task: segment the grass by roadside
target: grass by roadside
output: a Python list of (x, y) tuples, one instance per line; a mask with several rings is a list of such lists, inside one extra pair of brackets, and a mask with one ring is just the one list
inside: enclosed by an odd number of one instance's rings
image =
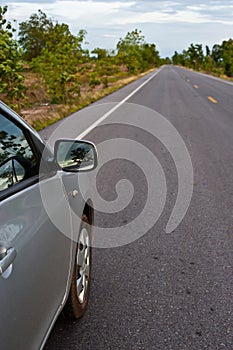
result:
[(231, 82), (233, 82), (233, 78), (229, 77), (222, 72), (224, 71), (220, 69), (218, 70), (213, 71), (213, 72), (201, 69), (197, 70), (195, 70), (195, 69), (184, 66), (179, 66), (185, 69), (190, 70), (192, 71), (201, 73), (215, 77)]
[(221, 74), (209, 72), (204, 70), (200, 70), (200, 72), (204, 74), (213, 76), (227, 81), (232, 82), (233, 82), (233, 78), (227, 76), (221, 73)]
[(149, 71), (133, 76), (128, 77), (120, 79), (112, 83), (109, 87), (105, 88), (101, 87), (97, 87), (91, 91), (83, 92), (79, 98), (71, 105), (51, 105), (47, 104), (35, 105), (33, 108), (21, 110), (21, 114), (27, 122), (31, 125), (38, 131), (56, 122), (81, 109), (102, 98), (116, 91), (126, 85), (132, 82), (137, 80), (153, 71), (155, 69), (150, 69)]

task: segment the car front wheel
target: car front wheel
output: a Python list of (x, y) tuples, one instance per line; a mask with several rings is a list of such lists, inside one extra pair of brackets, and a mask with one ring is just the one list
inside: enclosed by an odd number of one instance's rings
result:
[(70, 292), (68, 300), (68, 306), (70, 310), (73, 317), (77, 319), (82, 317), (87, 307), (89, 294), (90, 290), (91, 274), (92, 252), (91, 245), (91, 232), (89, 223), (87, 217), (83, 215), (77, 244), (76, 253), (75, 265), (74, 267), (71, 285)]

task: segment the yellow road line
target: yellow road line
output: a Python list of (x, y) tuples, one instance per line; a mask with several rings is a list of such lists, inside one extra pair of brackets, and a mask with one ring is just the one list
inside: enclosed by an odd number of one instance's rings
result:
[(214, 97), (208, 96), (208, 99), (213, 103), (217, 104), (219, 102), (213, 98)]
[(196, 89), (200, 88), (199, 87), (199, 86), (195, 84), (195, 85), (192, 86)]

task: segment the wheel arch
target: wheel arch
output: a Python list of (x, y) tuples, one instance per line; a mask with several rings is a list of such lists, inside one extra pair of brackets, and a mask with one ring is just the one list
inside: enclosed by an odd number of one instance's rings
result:
[(85, 203), (83, 211), (83, 215), (85, 215), (87, 217), (88, 221), (91, 226), (94, 224), (94, 213), (93, 204), (91, 200), (90, 199)]

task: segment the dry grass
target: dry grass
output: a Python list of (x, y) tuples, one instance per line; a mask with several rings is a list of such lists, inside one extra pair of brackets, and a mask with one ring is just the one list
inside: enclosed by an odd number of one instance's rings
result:
[[(104, 88), (102, 85), (97, 87), (91, 91), (87, 89), (83, 89), (81, 92), (81, 96), (71, 105), (49, 105), (48, 103), (44, 103), (41, 101), (45, 101), (45, 95), (44, 95), (38, 91), (41, 89), (37, 89), (37, 96), (35, 96), (34, 90), (29, 89), (31, 96), (28, 96), (34, 101), (33, 108), (29, 108), (21, 110), (21, 114), (28, 123), (34, 127), (38, 131), (64, 118), (74, 112), (79, 110), (104, 97), (110, 94), (124, 86), (132, 82), (153, 71), (153, 69), (138, 75), (120, 79), (115, 82), (110, 83), (108, 87)], [(33, 77), (32, 77), (31, 83), (36, 84)], [(37, 104), (39, 100), (41, 103)]]

